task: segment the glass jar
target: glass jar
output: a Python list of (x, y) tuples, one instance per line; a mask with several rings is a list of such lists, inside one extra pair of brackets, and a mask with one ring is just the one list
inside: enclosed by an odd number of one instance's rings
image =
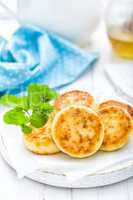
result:
[(107, 33), (113, 49), (116, 54), (121, 57), (129, 59), (133, 59), (133, 0), (113, 0), (109, 2), (106, 15), (106, 21)]

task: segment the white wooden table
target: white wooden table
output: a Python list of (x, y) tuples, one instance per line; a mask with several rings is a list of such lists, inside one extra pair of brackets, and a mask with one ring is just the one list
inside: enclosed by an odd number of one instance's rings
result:
[[(99, 188), (89, 189), (63, 189), (37, 183), (27, 179), (26, 178), (22, 179), (18, 179), (15, 173), (4, 161), (0, 155), (0, 200), (30, 200), (28, 199), (35, 200), (108, 200), (133, 200), (133, 192), (132, 188), (133, 182), (133, 178), (117, 184), (109, 186)], [(110, 49), (108, 41), (107, 41), (103, 26), (99, 30), (94, 36), (92, 43), (93, 44), (89, 44), (89, 50), (96, 49), (101, 52), (101, 56), (100, 60), (94, 69), (90, 72), (85, 74), (80, 80), (81, 88), (88, 89), (97, 96), (102, 94), (104, 92), (109, 96), (114, 95), (114, 91), (112, 87), (109, 83), (104, 77), (102, 69), (104, 64), (108, 65), (111, 61), (110, 53)], [(6, 23), (0, 22), (0, 34), (6, 34), (10, 30), (11, 32), (12, 26), (11, 22), (7, 27)], [(76, 81), (73, 85), (74, 88), (76, 86), (77, 82)], [(87, 82), (86, 80), (87, 77)]]

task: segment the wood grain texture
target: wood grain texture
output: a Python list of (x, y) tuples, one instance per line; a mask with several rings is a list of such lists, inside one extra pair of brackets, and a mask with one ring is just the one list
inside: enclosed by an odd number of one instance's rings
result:
[(73, 196), (72, 200), (98, 200), (98, 195), (99, 191), (98, 188), (93, 188), (91, 189), (81, 189), (83, 190), (79, 189), (73, 189), (72, 194), (72, 198)]
[(72, 194), (72, 190), (70, 189), (61, 188), (49, 186), (47, 186), (49, 185), (45, 186), (44, 192), (44, 196), (42, 200), (57, 200), (55, 199), (60, 200), (71, 200), (72, 198), (71, 199)]
[(34, 183), (34, 182), (25, 178), (23, 179), (18, 179), (15, 172), (10, 168), (9, 167), (3, 160), (0, 155), (0, 199), (5, 200), (17, 200), (19, 196), (19, 200), (29, 200), (31, 197), (32, 195), (32, 200), (40, 200), (42, 197), (43, 199), (44, 185), (38, 183)]
[(126, 181), (116, 184), (105, 187), (103, 187), (99, 188), (98, 200), (104, 200), (102, 199), (106, 200), (104, 199), (113, 200), (111, 199), (116, 200), (116, 199), (123, 200), (128, 200), (128, 194), (127, 185), (127, 181)]

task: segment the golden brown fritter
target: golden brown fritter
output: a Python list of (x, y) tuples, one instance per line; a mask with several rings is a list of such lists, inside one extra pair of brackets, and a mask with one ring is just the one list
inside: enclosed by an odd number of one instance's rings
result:
[(55, 144), (52, 138), (51, 133), (51, 129), (52, 123), (55, 115), (56, 114), (52, 113), (49, 118), (47, 122), (44, 127), (36, 129), (34, 128), (31, 133), (27, 135), (23, 134), (24, 136), (24, 141), (27, 148), (29, 150), (37, 154), (45, 155), (46, 154), (53, 154), (59, 152), (59, 150)]
[(65, 153), (72, 157), (81, 158), (87, 157), (97, 152), (101, 145), (103, 141), (104, 135), (104, 131), (103, 126), (99, 117), (96, 113), (89, 108), (88, 108), (84, 106), (80, 106), (74, 105), (76, 106), (70, 106), (66, 108), (65, 108), (57, 114), (53, 122), (52, 131), (52, 135), (55, 142), (58, 148)]
[(54, 104), (55, 108), (58, 110), (60, 110), (68, 106), (73, 105), (83, 105), (89, 107), (93, 106), (94, 102), (94, 100), (93, 96), (91, 96), (88, 92), (76, 90), (72, 90), (74, 91), (70, 91), (63, 94), (58, 97)]
[(104, 139), (103, 143), (101, 147), (101, 150), (106, 151), (113, 151), (121, 148), (125, 145), (126, 145), (129, 139), (132, 132), (132, 119), (128, 112), (124, 109), (119, 106), (109, 106), (99, 110), (99, 114), (103, 123), (104, 127)]
[(111, 105), (115, 106), (119, 106), (124, 109), (128, 111), (132, 118), (133, 120), (133, 107), (131, 105), (121, 102), (114, 100), (109, 100), (104, 102), (100, 104), (99, 105), (99, 109), (100, 109), (104, 108), (108, 106), (113, 106)]

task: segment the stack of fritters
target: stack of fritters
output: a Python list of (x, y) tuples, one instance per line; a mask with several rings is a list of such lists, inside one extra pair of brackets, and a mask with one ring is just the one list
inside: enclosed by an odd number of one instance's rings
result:
[(106, 151), (113, 151), (119, 149), (123, 147), (127, 144), (132, 133), (133, 127), (133, 107), (127, 104), (113, 100), (106, 101), (100, 104), (96, 104), (94, 99), (92, 95), (87, 92), (75, 90), (73, 91), (67, 92), (59, 96), (54, 103), (55, 110), (49, 117), (49, 119), (45, 126), (39, 129), (33, 129), (32, 133), (28, 135), (24, 136), (25, 141), (27, 148), (35, 153), (42, 154), (53, 154), (61, 151), (66, 154), (73, 157), (77, 158), (81, 158), (88, 157), (95, 153), (99, 150)]

